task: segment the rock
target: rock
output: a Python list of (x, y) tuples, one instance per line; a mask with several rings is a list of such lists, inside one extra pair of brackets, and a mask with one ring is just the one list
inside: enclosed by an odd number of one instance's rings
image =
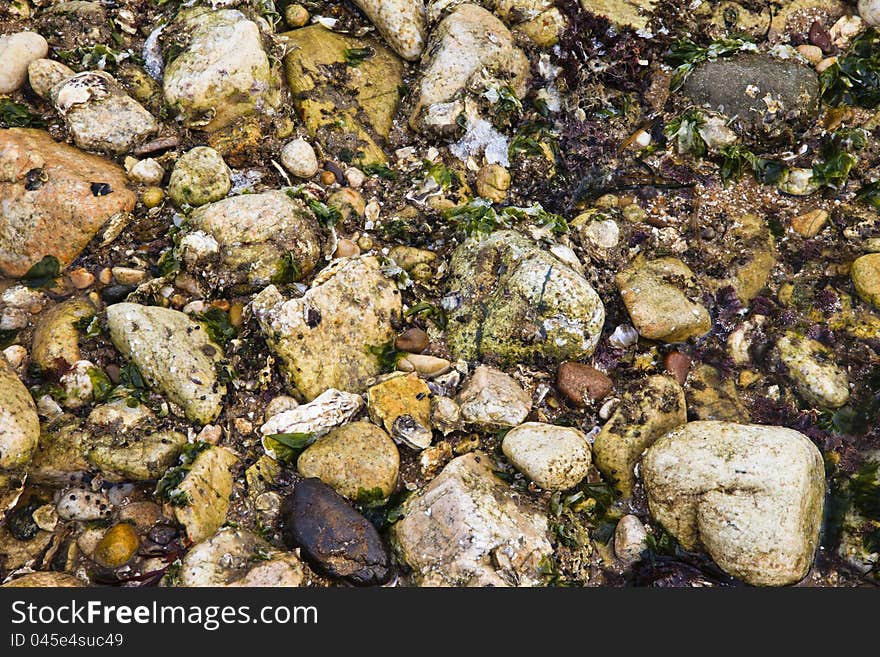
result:
[(133, 525), (126, 523), (119, 523), (109, 528), (98, 543), (92, 557), (98, 563), (109, 568), (116, 568), (125, 564), (133, 557), (139, 546), (139, 537)]
[(613, 380), (603, 372), (585, 364), (568, 361), (561, 363), (557, 371), (557, 377), (556, 384), (558, 389), (574, 406), (582, 408), (593, 402), (600, 400), (609, 394), (613, 388)]
[(402, 418), (409, 417), (426, 429), (430, 429), (431, 391), (425, 382), (413, 373), (411, 374), (391, 377), (380, 383), (370, 387), (367, 391), (367, 404), (370, 418), (374, 423), (384, 427), (393, 437), (395, 424)]
[(412, 577), (418, 586), (539, 586), (544, 584), (540, 563), (552, 554), (546, 515), (534, 508), (526, 498), (518, 496), (492, 472), (492, 462), (486, 453), (473, 452), (453, 459), (432, 482), (407, 499), (401, 509), (402, 517), (391, 529), (391, 542), (398, 557), (413, 570)]
[(449, 287), (444, 301), (449, 317), (447, 339), (451, 352), (459, 359), (489, 361), (504, 365), (542, 360), (559, 361), (580, 359), (592, 353), (600, 337), (605, 315), (603, 303), (584, 277), (555, 257), (515, 231), (504, 230), (482, 237), (471, 237), (456, 249), (451, 258)]
[(82, 481), (91, 468), (83, 455), (88, 437), (87, 433), (82, 430), (81, 421), (73, 415), (60, 413), (58, 417), (53, 418), (44, 424), (39, 439), (38, 446), (29, 470), (28, 481), (35, 484), (44, 484), (56, 487), (73, 484)]
[(181, 483), (174, 489), (175, 495), (187, 501), (183, 506), (174, 506), (175, 519), (185, 528), (187, 536), (192, 542), (200, 542), (215, 533), (225, 521), (233, 485), (233, 478), (231, 470), (238, 460), (234, 453), (223, 447), (210, 447), (200, 453), (196, 457)]
[(261, 111), (269, 106), (272, 81), (272, 73), (268, 57), (263, 48), (260, 30), (257, 24), (246, 17), (242, 12), (231, 9), (213, 10), (201, 7), (182, 10), (163, 32), (178, 49), (176, 58), (166, 61), (164, 73), (164, 95), (166, 103), (179, 114), (185, 127), (215, 131), (233, 123), (239, 117)]
[(648, 23), (652, 16), (652, 12), (658, 0), (580, 0), (581, 6), (587, 11), (607, 18), (613, 22), (639, 30), (646, 28)]
[(626, 563), (633, 563), (639, 560), (642, 552), (648, 548), (647, 541), (647, 533), (644, 526), (637, 516), (629, 514), (624, 516), (619, 520), (614, 533), (614, 552), (616, 557)]
[(813, 124), (817, 116), (820, 91), (818, 78), (814, 70), (792, 59), (784, 60), (765, 54), (745, 53), (729, 58), (721, 58), (698, 65), (687, 78), (681, 91), (692, 103), (722, 112), (733, 119), (731, 125), (739, 135), (751, 143), (758, 143), (762, 140), (784, 139), (790, 142), (802, 131)]
[(231, 189), (230, 171), (220, 155), (212, 148), (201, 146), (187, 151), (175, 164), (170, 177), (167, 192), (169, 197), (180, 207), (187, 205), (200, 206), (224, 199)]
[(285, 300), (274, 286), (267, 287), (252, 300), (252, 308), (272, 350), (281, 357), (287, 377), (308, 401), (330, 388), (351, 392), (363, 392), (369, 379), (379, 374), (382, 366), (374, 350), (391, 341), (395, 334), (394, 325), (400, 321), (402, 310), (400, 294), (393, 281), (386, 278), (377, 259), (373, 255), (335, 260), (316, 276), (310, 289), (300, 298)]
[(84, 583), (76, 577), (68, 573), (54, 572), (45, 571), (47, 572), (32, 572), (16, 578), (1, 585), (0, 587), (40, 587), (38, 588), (85, 587)]
[(510, 427), (521, 424), (525, 419), (531, 410), (532, 404), (531, 398), (513, 378), (492, 367), (480, 365), (460, 393), (458, 399), (462, 418), (467, 422), (491, 428)]
[[(178, 252), (190, 271), (208, 277), (213, 286), (223, 288), (230, 286), (237, 290), (250, 291), (264, 287), (271, 282), (282, 284), (301, 280), (314, 270), (321, 256), (322, 232), (313, 212), (300, 200), (291, 198), (279, 190), (255, 194), (244, 194), (205, 205), (192, 212)], [(213, 249), (199, 250), (187, 236), (203, 235), (216, 243), (218, 258)]]
[(400, 460), (397, 448), (386, 432), (368, 421), (358, 421), (343, 426), (320, 438), (300, 455), (297, 461), (297, 469), (303, 477), (316, 477), (332, 487), (337, 493), (357, 502), (375, 502), (389, 497), (396, 487)]
[[(312, 25), (281, 35), (289, 40), (290, 47), (284, 60), (287, 79), (293, 95), (293, 104), (312, 137), (318, 139), (327, 152), (339, 152), (343, 149), (351, 150), (359, 164), (384, 163), (387, 158), (380, 144), (389, 136), (400, 98), (404, 66), (394, 53), (376, 40), (333, 32), (320, 25)], [(346, 53), (368, 47), (374, 53), (355, 66), (346, 66)]]
[(75, 363), (81, 360), (78, 324), (95, 315), (95, 307), (85, 298), (74, 298), (58, 304), (41, 314), (34, 332), (31, 353), (31, 358), (43, 373), (58, 376), (73, 367)]
[(692, 359), (685, 354), (679, 351), (670, 351), (664, 358), (663, 365), (665, 370), (676, 379), (679, 385), (685, 385), (692, 365)]
[(159, 307), (151, 307), (130, 303), (119, 303), (107, 307), (107, 321), (111, 339), (118, 350), (134, 362), (147, 382), (167, 396), (169, 400), (182, 407), (188, 420), (206, 424), (212, 422), (220, 413), (227, 386), (217, 380), (217, 367), (224, 357), (222, 349), (212, 342), (205, 329), (181, 312)]
[(432, 397), (432, 412), (431, 417), (433, 426), (442, 432), (444, 436), (452, 432), (460, 429), (462, 424), (460, 407), (452, 398), (439, 396)]
[(859, 15), (864, 22), (870, 26), (876, 26), (880, 25), (880, 2), (877, 0), (859, 0), (858, 5), (858, 11)]
[(734, 381), (730, 377), (726, 377), (717, 369), (709, 365), (701, 364), (693, 372), (686, 393), (688, 417), (693, 420), (719, 420), (739, 422), (749, 419), (749, 413), (740, 400)]
[[(127, 181), (123, 171), (115, 165), (101, 158), (55, 142), (46, 131), (14, 128), (0, 131), (0, 204), (5, 210), (0, 216), (0, 275), (19, 278), (46, 255), (55, 255), (63, 267), (70, 264), (111, 216), (121, 212), (132, 212), (137, 197), (126, 188)], [(38, 184), (30, 182), (33, 170), (40, 170)]]
[(862, 300), (880, 310), (880, 253), (872, 253), (858, 258), (853, 262), (851, 270), (851, 277), (857, 293)]
[(649, 261), (639, 261), (617, 274), (615, 281), (634, 326), (643, 338), (668, 342), (681, 342), (707, 333), (711, 328), (711, 320), (705, 307), (695, 301), (702, 291), (692, 271), (677, 258), (665, 257)]
[(298, 481), (292, 494), (285, 499), (282, 509), (283, 528), (281, 537), (289, 548), (300, 547), (305, 558), (317, 571), (330, 577), (341, 578), (354, 585), (376, 585), (386, 583), (394, 574), (389, 554), (374, 526), (330, 487), (315, 477)]
[(246, 530), (223, 528), (211, 537), (195, 545), (182, 560), (179, 581), (180, 586), (191, 587), (248, 586), (297, 587), (302, 585), (305, 578), (302, 564), (296, 554), (280, 552), (263, 539)]
[(61, 495), (56, 508), (59, 517), (64, 520), (75, 520), (85, 522), (106, 519), (110, 517), (113, 511), (112, 505), (109, 498), (105, 493), (93, 491), (89, 488), (72, 488), (64, 491)]
[(309, 21), (310, 15), (307, 9), (303, 6), (299, 4), (290, 4), (285, 8), (284, 13), (285, 21), (288, 26), (292, 28), (297, 28), (305, 26)]
[(113, 77), (102, 71), (89, 71), (76, 74), (53, 87), (50, 92), (50, 99), (63, 118), (77, 146), (85, 150), (121, 154), (131, 152), (138, 144), (157, 132), (160, 126), (155, 118), (135, 100), (129, 97)]
[(48, 43), (42, 36), (34, 32), (20, 32), (0, 36), (0, 80), (0, 94), (11, 94), (18, 90), (27, 79), (28, 67), (33, 61), (46, 57), (48, 50)]
[(779, 359), (789, 379), (793, 381), (799, 392), (807, 402), (823, 409), (836, 409), (847, 403), (850, 397), (848, 376), (846, 371), (833, 362), (831, 351), (818, 341), (801, 336), (789, 330), (777, 341), (775, 349)]
[(480, 197), (485, 198), (494, 203), (501, 203), (506, 199), (508, 190), (511, 182), (511, 177), (508, 171), (504, 167), (499, 164), (488, 164), (480, 168), (477, 175), (476, 184), (477, 193)]
[(718, 267), (726, 276), (710, 279), (710, 285), (714, 292), (731, 285), (741, 301), (748, 302), (757, 296), (766, 285), (776, 262), (774, 241), (766, 221), (753, 214), (738, 216), (723, 232), (723, 238), (711, 250), (711, 259), (718, 263)]
[(775, 586), (796, 583), (808, 573), (817, 546), (825, 492), (824, 466), (821, 454), (805, 436), (788, 428), (707, 421), (689, 423), (663, 437), (647, 450), (642, 466), (651, 514), (688, 550), (703, 548), (724, 571), (755, 586)]
[(822, 209), (816, 209), (804, 214), (794, 217), (791, 223), (793, 230), (803, 237), (808, 238), (815, 237), (830, 218), (829, 211)]
[(334, 428), (343, 425), (358, 414), (363, 406), (363, 400), (360, 395), (329, 389), (307, 404), (299, 405), (279, 412), (271, 416), (261, 428), (261, 433), (265, 436), (281, 433), (305, 433), (320, 436)]
[(306, 179), (310, 178), (316, 174), (319, 167), (316, 154), (313, 148), (308, 142), (301, 138), (288, 142), (283, 148), (280, 155), (280, 160), (283, 167), (291, 174), (297, 177)]
[(180, 432), (166, 430), (128, 435), (106, 434), (90, 441), (85, 457), (94, 467), (98, 468), (108, 481), (154, 481), (160, 478), (168, 468), (176, 462), (181, 449), (187, 442), (186, 436)]
[(32, 89), (37, 95), (45, 100), (50, 100), (50, 92), (57, 85), (65, 80), (74, 76), (76, 72), (64, 64), (55, 60), (40, 58), (31, 62), (28, 67), (28, 77), (29, 83)]
[(424, 49), (427, 32), (424, 3), (416, 0), (354, 0), (354, 4), (360, 8), (377, 28), (385, 40), (398, 55), (407, 60), (414, 61), (418, 59)]
[(40, 434), (40, 424), (35, 405), (30, 393), (3, 357), (0, 357), (0, 514), (16, 502), (24, 484), (29, 465), (36, 452)]
[(529, 76), (529, 62), (524, 53), (515, 45), (513, 37), (503, 23), (490, 12), (476, 5), (467, 4), (459, 7), (440, 22), (431, 34), (418, 86), (417, 101), (410, 118), (410, 125), (416, 130), (449, 131), (455, 127), (458, 116), (465, 113), (468, 94), (480, 95), (488, 89), (499, 90), (508, 86), (518, 99), (524, 97)]
[(516, 427), (507, 433), (502, 442), (502, 451), (514, 466), (541, 487), (547, 490), (565, 490), (576, 486), (588, 473), (591, 463), (590, 446), (584, 434), (577, 429), (536, 422), (527, 422)]
[(634, 469), (644, 450), (669, 431), (686, 422), (687, 418), (684, 393), (679, 385), (670, 377), (654, 375), (639, 383), (623, 397), (612, 415), (597, 435), (593, 444), (593, 456), (595, 464), (609, 483), (625, 497), (632, 495), (635, 479)]

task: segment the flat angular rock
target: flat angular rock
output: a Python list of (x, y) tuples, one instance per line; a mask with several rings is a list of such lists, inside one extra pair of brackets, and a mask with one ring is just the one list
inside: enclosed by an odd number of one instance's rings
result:
[(4, 209), (0, 216), (0, 274), (10, 277), (21, 277), (47, 254), (57, 257), (63, 268), (70, 264), (112, 215), (134, 210), (136, 195), (127, 188), (127, 180), (123, 170), (107, 160), (54, 141), (46, 131), (14, 128), (0, 130), (0, 204)]
[(194, 542), (200, 542), (215, 533), (225, 521), (228, 510), (233, 481), (231, 470), (238, 460), (234, 453), (223, 447), (212, 447), (198, 454), (189, 471), (175, 490), (181, 497), (185, 496), (187, 502), (181, 506), (175, 506), (174, 513), (178, 522), (183, 525), (190, 540)]
[[(383, 163), (388, 159), (381, 145), (389, 135), (400, 98), (400, 88), (403, 78), (403, 63), (393, 52), (377, 41), (335, 33), (318, 24), (283, 34), (290, 42), (290, 50), (284, 61), (288, 83), (294, 95), (294, 106), (312, 136), (317, 138), (329, 152), (338, 152), (345, 148), (355, 154), (354, 162)], [(360, 48), (370, 48), (374, 53), (356, 66), (345, 66), (346, 52)]]
[(412, 570), (415, 583), (421, 586), (539, 586), (545, 582), (541, 574), (541, 561), (552, 554), (547, 517), (516, 494), (492, 472), (492, 462), (486, 453), (474, 452), (453, 459), (432, 482), (409, 498), (402, 507), (403, 516), (391, 529), (392, 543), (397, 554)]
[(680, 91), (696, 105), (708, 107), (733, 119), (733, 126), (739, 134), (750, 141), (785, 138), (790, 140), (814, 121), (818, 113), (820, 89), (818, 77), (813, 69), (792, 59), (784, 60), (765, 54), (744, 53), (730, 58), (722, 58), (698, 65), (688, 77)]
[(444, 302), (450, 310), (447, 337), (451, 351), (456, 357), (467, 360), (481, 360), (503, 365), (543, 359), (557, 361), (574, 360), (590, 355), (598, 342), (604, 321), (604, 306), (595, 291), (583, 276), (527, 238), (514, 231), (502, 230), (487, 236), (467, 239), (451, 256), (449, 287)]
[(270, 346), (283, 359), (285, 372), (291, 382), (307, 400), (312, 400), (329, 388), (350, 392), (362, 392), (370, 379), (381, 372), (381, 364), (373, 350), (391, 341), (395, 334), (394, 324), (400, 321), (402, 310), (400, 295), (395, 283), (385, 276), (375, 256), (360, 256), (336, 260), (316, 276), (310, 289), (300, 298), (285, 300), (274, 286), (267, 287), (253, 299), (252, 307)]
[(183, 408), (188, 419), (206, 424), (216, 419), (221, 410), (223, 397), (226, 393), (226, 386), (218, 381), (216, 368), (224, 356), (222, 349), (212, 342), (205, 329), (182, 312), (164, 308), (121, 302), (107, 307), (107, 320), (111, 338), (116, 348), (135, 363), (147, 382)]

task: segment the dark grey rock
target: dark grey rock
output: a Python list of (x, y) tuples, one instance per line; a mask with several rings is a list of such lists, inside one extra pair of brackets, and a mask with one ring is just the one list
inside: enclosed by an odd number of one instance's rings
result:
[(813, 70), (794, 61), (780, 59), (767, 55), (749, 53), (705, 63), (697, 67), (686, 80), (681, 92), (697, 106), (707, 106), (734, 119), (733, 128), (747, 141), (792, 139), (795, 133), (803, 130), (817, 117), (820, 90), (818, 77)]
[(393, 572), (388, 551), (374, 526), (328, 485), (316, 478), (307, 478), (297, 483), (293, 493), (286, 498), (282, 507), (283, 537), (285, 544), (290, 548), (300, 547), (303, 555), (314, 569), (329, 576), (341, 578), (355, 585), (376, 585), (384, 583), (391, 579)]

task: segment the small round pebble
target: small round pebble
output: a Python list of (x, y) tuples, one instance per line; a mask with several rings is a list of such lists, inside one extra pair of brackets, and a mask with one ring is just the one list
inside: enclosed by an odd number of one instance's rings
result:
[(318, 162), (314, 149), (308, 142), (301, 138), (289, 142), (283, 147), (280, 157), (282, 166), (291, 174), (300, 178), (310, 178), (316, 174), (318, 170)]

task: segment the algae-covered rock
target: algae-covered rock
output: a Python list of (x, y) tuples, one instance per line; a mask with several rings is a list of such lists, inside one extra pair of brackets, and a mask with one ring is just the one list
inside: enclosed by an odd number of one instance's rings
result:
[(164, 92), (166, 103), (179, 113), (185, 126), (212, 131), (225, 127), (241, 116), (259, 111), (267, 106), (272, 74), (269, 59), (263, 48), (259, 26), (238, 10), (230, 9), (214, 10), (202, 7), (183, 10), (163, 31), (171, 40), (165, 51)]
[(188, 242), (186, 235), (196, 230), (214, 239), (219, 249), (219, 261), (214, 263), (215, 258), (200, 258), (195, 251), (191, 258), (184, 253), (182, 259), (193, 273), (199, 275), (213, 275), (214, 284), (223, 287), (232, 286), (245, 290), (261, 288), (271, 283), (288, 283), (300, 280), (311, 273), (318, 263), (321, 253), (321, 229), (313, 213), (301, 200), (291, 198), (282, 192), (271, 191), (258, 194), (245, 194), (205, 205), (192, 212), (180, 244), (185, 246)]
[(596, 437), (593, 446), (593, 458), (596, 466), (610, 483), (624, 496), (631, 496), (635, 482), (634, 468), (644, 450), (664, 434), (687, 421), (684, 393), (678, 383), (670, 377), (655, 375), (636, 385), (624, 396), (612, 415)]
[(81, 358), (79, 346), (80, 330), (78, 326), (96, 313), (94, 306), (85, 298), (74, 298), (56, 305), (41, 315), (35, 330), (32, 344), (31, 355), (32, 360), (44, 373), (61, 373), (74, 366)]
[(194, 542), (202, 541), (216, 532), (225, 521), (232, 489), (233, 481), (231, 470), (238, 460), (234, 453), (223, 447), (210, 447), (197, 455), (189, 470), (174, 492), (177, 500), (184, 503), (175, 506), (175, 518), (186, 530), (188, 538)]
[(746, 214), (733, 219), (726, 228), (723, 241), (710, 249), (712, 259), (718, 261), (720, 271), (726, 272), (724, 276), (709, 279), (710, 286), (716, 291), (730, 285), (742, 302), (748, 302), (757, 296), (766, 285), (776, 263), (775, 243), (766, 220), (754, 214)]
[(835, 364), (831, 351), (820, 342), (788, 331), (777, 341), (775, 350), (788, 378), (793, 381), (798, 391), (807, 402), (824, 409), (836, 409), (846, 404), (850, 397), (848, 376), (846, 370)]
[(203, 327), (181, 312), (159, 307), (151, 307), (130, 303), (120, 303), (107, 307), (107, 320), (111, 338), (116, 348), (135, 363), (147, 382), (183, 408), (188, 419), (205, 424), (212, 421), (219, 415), (226, 386), (217, 379), (217, 367), (224, 357), (222, 349), (212, 341)]
[(231, 188), (230, 170), (217, 151), (209, 147), (199, 146), (188, 151), (178, 159), (171, 174), (167, 190), (168, 196), (180, 207), (187, 205), (192, 206), (200, 206), (218, 201), (226, 197)]
[(576, 360), (590, 355), (598, 342), (604, 321), (604, 306), (596, 293), (584, 277), (551, 254), (516, 232), (505, 230), (486, 236), (469, 238), (453, 254), (450, 266), (451, 275), (446, 301), (449, 312), (447, 335), (450, 348), (456, 357), (469, 360), (485, 360), (504, 364), (528, 362), (544, 359), (553, 361)]
[(29, 392), (4, 358), (0, 355), (0, 513), (17, 500), (26, 477), (29, 465), (35, 454), (40, 434), (40, 425), (35, 405)]
[[(386, 162), (387, 157), (381, 146), (390, 132), (399, 101), (403, 72), (403, 63), (394, 53), (377, 41), (335, 33), (319, 25), (314, 25), (283, 34), (291, 46), (284, 60), (288, 83), (294, 95), (294, 106), (312, 137), (317, 138), (329, 152), (341, 152), (344, 148), (354, 155), (353, 160), (365, 164)], [(346, 55), (368, 49), (369, 55), (355, 66), (346, 66)]]
[(275, 286), (269, 286), (253, 299), (252, 308), (272, 350), (281, 357), (287, 377), (307, 400), (312, 400), (329, 388), (350, 392), (363, 392), (369, 379), (381, 373), (382, 365), (377, 352), (395, 337), (394, 325), (400, 321), (402, 310), (400, 295), (395, 283), (384, 275), (378, 260), (374, 255), (338, 259), (317, 275), (310, 288), (302, 297), (285, 300)]

